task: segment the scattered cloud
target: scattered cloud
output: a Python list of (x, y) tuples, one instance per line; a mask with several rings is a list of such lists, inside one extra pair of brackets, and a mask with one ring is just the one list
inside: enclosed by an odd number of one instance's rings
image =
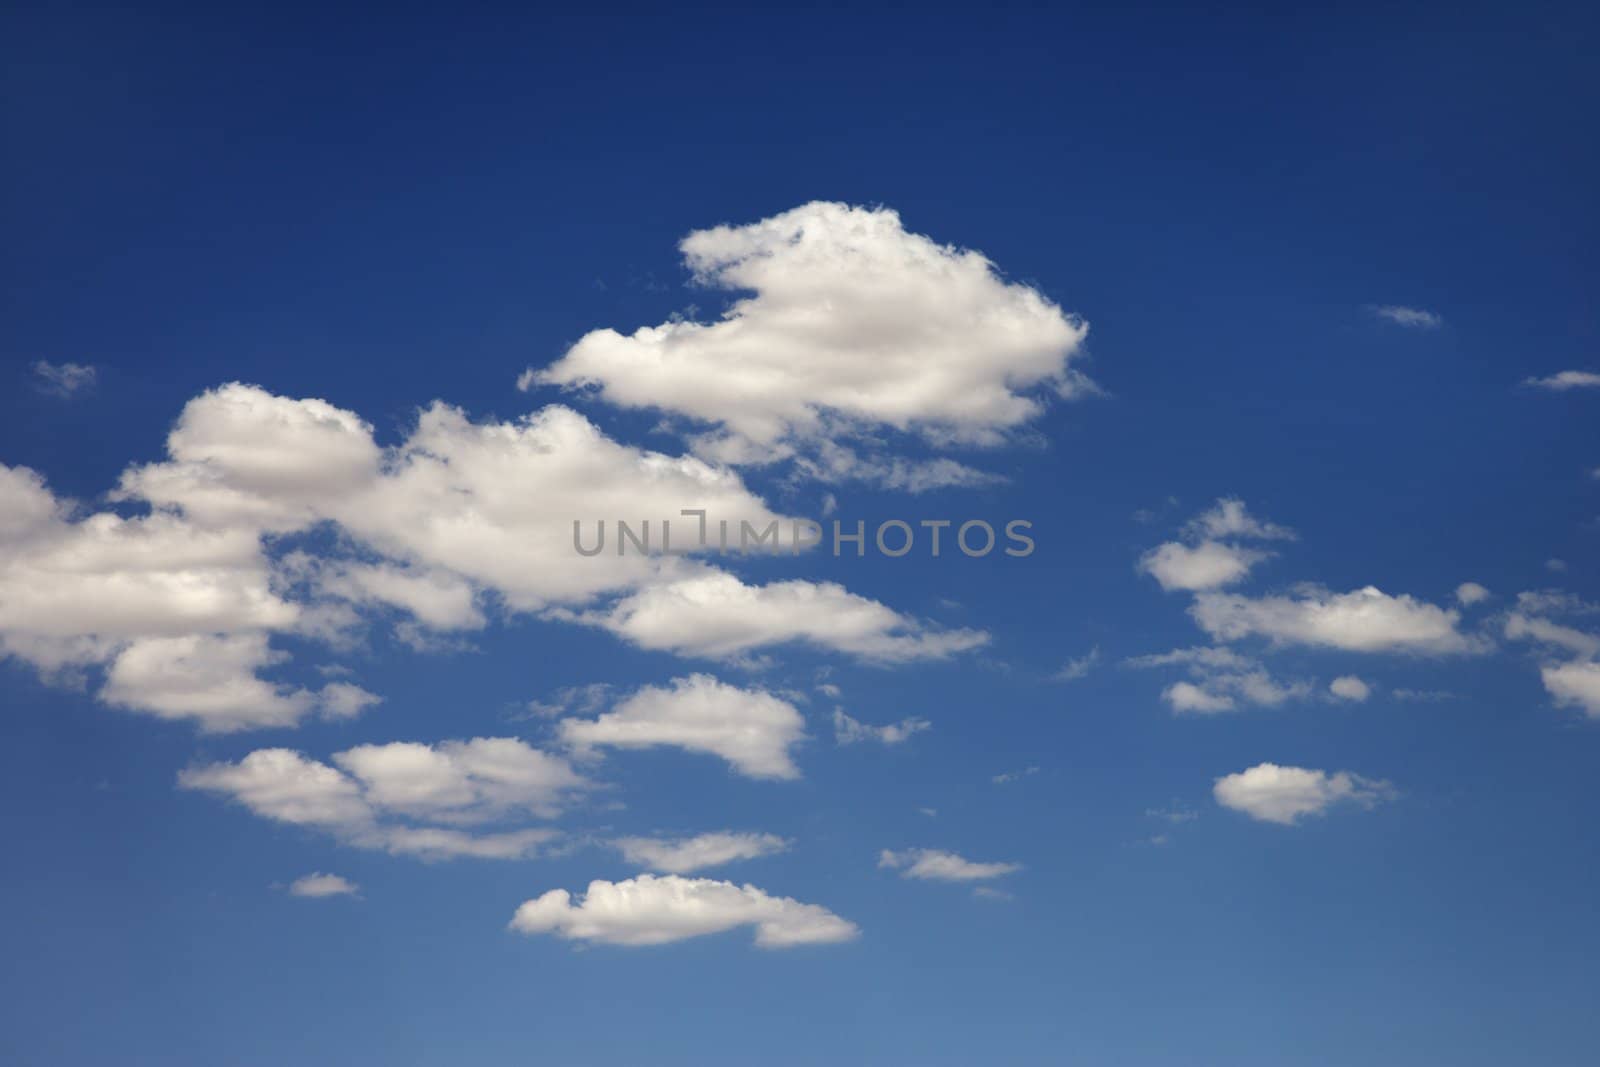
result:
[(1386, 782), (1369, 779), (1343, 771), (1330, 774), (1324, 771), (1262, 763), (1241, 772), (1218, 778), (1213, 789), (1214, 798), (1221, 806), (1244, 813), (1253, 819), (1291, 826), (1304, 816), (1321, 815), (1335, 805), (1347, 803), (1368, 807), (1393, 797), (1394, 789)]
[(1039, 774), (1040, 768), (1035, 765), (1031, 765), (1021, 770), (1001, 773), (993, 776), (991, 780), (993, 784), (1000, 785), (1011, 784), (1024, 778)]
[(621, 838), (612, 842), (626, 861), (651, 870), (673, 874), (685, 874), (738, 861), (758, 858), (787, 850), (790, 842), (774, 834), (722, 831), (675, 839), (642, 837)]
[(1457, 587), (1455, 594), (1457, 602), (1463, 606), (1470, 606), (1487, 600), (1491, 595), (1490, 590), (1478, 583), (1469, 581), (1461, 584)]
[(1252, 515), (1243, 500), (1235, 497), (1218, 498), (1212, 507), (1185, 525), (1185, 533), (1196, 540), (1212, 540), (1222, 538), (1234, 538), (1252, 540), (1297, 540), (1297, 534), (1290, 528), (1262, 520)]
[(1101, 651), (1097, 644), (1085, 654), (1070, 660), (1060, 669), (1050, 676), (1052, 681), (1063, 682), (1077, 680), (1085, 677), (1094, 670), (1101, 660)]
[(833, 722), (837, 744), (846, 745), (869, 741), (889, 745), (901, 744), (915, 734), (930, 729), (932, 724), (926, 718), (908, 717), (897, 722), (880, 726), (871, 726), (854, 719), (841, 709), (836, 708), (833, 713)]
[(903, 851), (884, 850), (880, 854), (878, 867), (900, 870), (902, 878), (945, 881), (975, 881), (995, 879), (1021, 870), (1021, 864), (996, 862), (984, 863), (970, 861), (952, 852), (929, 849), (912, 849)]
[(742, 926), (754, 927), (756, 946), (772, 949), (850, 941), (860, 934), (857, 926), (823, 907), (771, 895), (751, 885), (738, 886), (730, 882), (646, 874), (622, 881), (591, 880), (584, 895), (576, 900), (565, 889), (556, 889), (523, 903), (515, 912), (509, 928), (528, 935), (553, 934), (565, 939), (632, 947), (659, 945), (727, 931)]
[(32, 365), (36, 389), (42, 392), (59, 397), (69, 397), (78, 392), (92, 387), (97, 382), (98, 372), (95, 366), (71, 362), (57, 363), (41, 360)]

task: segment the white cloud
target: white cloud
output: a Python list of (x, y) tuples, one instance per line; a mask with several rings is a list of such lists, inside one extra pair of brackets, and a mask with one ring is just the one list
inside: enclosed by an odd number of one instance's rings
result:
[(1469, 581), (1461, 584), (1457, 587), (1455, 595), (1457, 602), (1463, 606), (1470, 606), (1488, 599), (1491, 595), (1490, 590), (1478, 583)]
[(951, 881), (975, 881), (995, 879), (1021, 870), (1021, 864), (998, 862), (972, 862), (952, 852), (929, 849), (911, 849), (902, 851), (882, 850), (879, 859), (878, 867), (900, 870), (902, 877), (928, 880)]
[(1266, 553), (1213, 541), (1206, 541), (1192, 547), (1175, 541), (1165, 543), (1145, 554), (1140, 561), (1140, 569), (1154, 577), (1164, 590), (1204, 590), (1229, 585), (1245, 577), (1253, 565), (1267, 557)]
[(844, 745), (868, 741), (889, 745), (902, 743), (915, 734), (930, 729), (932, 724), (926, 718), (908, 717), (897, 722), (880, 726), (870, 726), (851, 717), (841, 709), (836, 708), (833, 713), (833, 723), (837, 743)]
[[(256, 672), (282, 659), (270, 651), (265, 634), (246, 634), (222, 637), (196, 636), (139, 639), (128, 643), (110, 664), (100, 698), (109, 704), (147, 712), (163, 718), (194, 720), (204, 731), (221, 732), (276, 726), (293, 726), (316, 705), (316, 698), (308, 691), (279, 686), (256, 677)], [(352, 697), (341, 689), (334, 692), (331, 707), (335, 714), (352, 712)]]
[(32, 364), (36, 387), (43, 392), (62, 397), (68, 397), (95, 384), (98, 375), (97, 368), (91, 365), (68, 362), (58, 364), (41, 360)]
[(1356, 702), (1364, 702), (1370, 697), (1371, 691), (1370, 686), (1357, 676), (1345, 675), (1334, 679), (1329, 686), (1329, 690), (1332, 695), (1340, 699)]
[(360, 896), (359, 886), (338, 875), (316, 872), (298, 878), (288, 886), (288, 891), (291, 896), (310, 898), (322, 898), (336, 896)]
[(1255, 661), (1229, 648), (1220, 646), (1210, 647), (1201, 646), (1174, 650), (1164, 653), (1133, 657), (1123, 660), (1123, 666), (1139, 669), (1146, 669), (1177, 665), (1182, 665), (1198, 670), (1220, 670), (1245, 669), (1255, 666)]
[(1099, 646), (1094, 646), (1084, 655), (1071, 659), (1060, 669), (1052, 675), (1050, 680), (1060, 682), (1079, 680), (1087, 676), (1100, 663), (1101, 653)]
[(537, 828), (474, 834), (458, 828), (529, 812), (547, 817), (587, 783), (563, 762), (511, 738), (480, 738), (431, 746), (407, 743), (359, 746), (333, 756), (334, 767), (283, 748), (255, 750), (236, 763), (216, 763), (189, 768), (179, 775), (179, 787), (214, 793), (238, 802), (260, 817), (328, 832), (348, 845), (433, 860), (462, 856), (504, 859), (523, 858), (557, 835), (552, 830)]
[(756, 946), (772, 949), (849, 941), (860, 934), (856, 925), (819, 906), (770, 895), (754, 886), (690, 877), (642, 875), (621, 882), (592, 880), (583, 896), (575, 901), (566, 890), (556, 889), (523, 903), (515, 913), (509, 927), (524, 934), (554, 934), (566, 939), (634, 947), (665, 944), (745, 926), (754, 926)]
[(1590, 718), (1600, 718), (1600, 663), (1585, 661), (1575, 661), (1564, 664), (1546, 666), (1541, 669), (1542, 682), (1557, 704), (1580, 707)]
[(1208, 690), (1188, 681), (1180, 681), (1173, 684), (1163, 691), (1162, 698), (1175, 712), (1188, 712), (1205, 714), (1233, 710), (1236, 706), (1234, 700), (1226, 694)]
[(1600, 653), (1600, 636), (1595, 635), (1542, 618), (1513, 613), (1506, 618), (1504, 626), (1505, 636), (1510, 639), (1529, 639), (1545, 645), (1562, 649), (1583, 658), (1593, 658)]
[[(329, 687), (319, 693), (268, 679), (283, 656), (274, 638), (290, 634), (342, 646), (359, 638), (363, 609), (380, 606), (403, 613), (396, 636), (417, 649), (438, 645), (429, 634), (485, 626), (488, 607), (602, 624), (625, 639), (690, 655), (741, 656), (746, 650), (797, 640), (887, 663), (945, 656), (984, 643), (981, 632), (935, 630), (831, 583), (783, 582), (754, 587), (678, 557), (632, 553), (579, 557), (573, 545), (573, 521), (653, 522), (658, 548), (665, 519), (677, 520), (675, 547), (690, 548), (699, 520), (680, 514), (687, 505), (731, 523), (794, 530), (725, 468), (617, 444), (571, 410), (553, 405), (516, 422), (473, 422), (457, 408), (433, 403), (401, 445), (382, 449), (360, 417), (318, 399), (290, 399), (234, 382), (191, 399), (167, 439), (168, 460), (127, 468), (113, 497), (122, 505), (153, 507), (151, 514), (82, 513), (29, 470), (0, 466), (0, 654), (24, 659), (49, 677), (80, 678), (88, 669), (105, 670), (104, 701), (160, 716), (192, 720), (210, 732), (293, 724), (310, 713), (350, 716), (375, 700), (354, 686)], [(336, 533), (310, 542), (288, 540), (315, 528)], [(589, 606), (607, 595), (622, 598), (603, 611)]]
[(551, 818), (565, 806), (571, 795), (588, 784), (565, 760), (542, 752), (515, 738), (477, 738), (465, 741), (447, 741), (434, 745), (401, 742), (357, 746), (333, 757), (335, 763), (362, 784), (367, 801), (393, 813), (449, 824), (481, 823), (520, 810)]
[(1378, 305), (1370, 309), (1374, 315), (1398, 325), (1410, 328), (1430, 330), (1441, 326), (1443, 319), (1438, 315), (1430, 311), (1402, 306), (1388, 305)]
[(1219, 498), (1212, 507), (1185, 525), (1185, 533), (1195, 540), (1212, 540), (1227, 537), (1260, 540), (1295, 540), (1297, 536), (1292, 529), (1256, 518), (1250, 514), (1244, 502), (1238, 498)]
[(700, 446), (728, 462), (763, 462), (787, 457), (811, 444), (885, 427), (921, 433), (931, 441), (993, 442), (1042, 412), (1041, 390), (1067, 394), (1087, 387), (1070, 364), (1088, 329), (1030, 287), (1004, 281), (987, 259), (906, 231), (894, 211), (818, 202), (742, 227), (721, 226), (692, 233), (679, 246), (698, 283), (719, 289), (754, 292), (734, 303), (718, 322), (677, 319), (624, 336), (608, 328), (588, 333), (551, 367), (525, 374), (518, 385), (596, 386), (603, 400), (624, 407), (657, 409), (716, 427)]
[(1030, 777), (1039, 773), (1040, 769), (1037, 765), (1030, 765), (1018, 771), (1005, 772), (992, 776), (991, 783), (998, 785), (1005, 785), (1013, 783), (1026, 777)]
[(1199, 684), (1183, 681), (1171, 684), (1161, 696), (1175, 712), (1207, 714), (1235, 710), (1241, 702), (1248, 705), (1275, 707), (1291, 699), (1304, 698), (1311, 689), (1305, 682), (1280, 683), (1264, 670), (1259, 669), (1239, 672), (1212, 672), (1202, 669), (1198, 674)]
[(1565, 391), (1583, 388), (1600, 388), (1600, 373), (1577, 370), (1567, 370), (1545, 377), (1531, 377), (1524, 380), (1524, 385), (1553, 391)]
[(1183, 534), (1186, 542), (1167, 542), (1146, 553), (1139, 562), (1139, 569), (1155, 577), (1164, 590), (1192, 591), (1218, 588), (1242, 580), (1255, 564), (1271, 557), (1271, 553), (1220, 540), (1292, 540), (1297, 536), (1289, 528), (1261, 520), (1251, 514), (1243, 501), (1236, 498), (1219, 498), (1212, 507), (1184, 525)]
[(675, 839), (632, 837), (618, 839), (613, 842), (628, 862), (656, 871), (674, 874), (687, 874), (698, 870), (761, 857), (785, 851), (790, 842), (774, 834), (722, 831)]
[(932, 629), (877, 602), (851, 593), (836, 583), (793, 580), (750, 586), (729, 573), (707, 571), (677, 580), (656, 583), (618, 601), (604, 611), (568, 616), (601, 627), (641, 648), (724, 660), (785, 643), (800, 642), (853, 655), (870, 662), (891, 663), (943, 658), (984, 645), (989, 636), (981, 631)]
[(1393, 788), (1386, 782), (1372, 780), (1343, 771), (1331, 774), (1324, 771), (1262, 763), (1241, 772), (1217, 778), (1213, 791), (1216, 801), (1224, 807), (1241, 812), (1256, 820), (1291, 825), (1303, 816), (1320, 815), (1336, 804), (1351, 803), (1369, 807), (1394, 795)]
[(599, 746), (630, 748), (671, 746), (720, 756), (742, 775), (757, 778), (792, 779), (801, 776), (789, 750), (804, 738), (804, 719), (791, 703), (760, 689), (740, 689), (701, 673), (673, 680), (669, 688), (646, 686), (621, 701), (610, 711), (593, 720), (572, 718), (562, 719), (558, 730), (563, 741), (581, 750)]
[(1215, 639), (1228, 641), (1256, 635), (1276, 643), (1328, 647), (1357, 652), (1406, 652), (1431, 655), (1468, 654), (1485, 650), (1484, 641), (1461, 633), (1457, 628), (1458, 614), (1406, 595), (1390, 596), (1370, 586), (1349, 593), (1335, 594), (1319, 589), (1304, 590), (1298, 597), (1266, 597), (1255, 599), (1236, 594), (1200, 593), (1189, 611), (1199, 626)]

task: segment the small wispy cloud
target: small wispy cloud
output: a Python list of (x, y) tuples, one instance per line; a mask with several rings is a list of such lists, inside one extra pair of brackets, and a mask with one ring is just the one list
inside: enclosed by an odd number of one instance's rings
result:
[(1050, 676), (1052, 681), (1063, 682), (1081, 679), (1089, 674), (1100, 662), (1101, 654), (1098, 646), (1094, 646), (1089, 652), (1081, 656), (1070, 660), (1060, 669)]
[(1577, 370), (1566, 370), (1544, 377), (1529, 377), (1521, 383), (1526, 386), (1552, 391), (1566, 391), (1583, 388), (1600, 388), (1600, 373)]
[(1430, 330), (1439, 328), (1443, 323), (1442, 317), (1433, 312), (1422, 309), (1396, 305), (1373, 305), (1369, 309), (1374, 316), (1404, 327), (1414, 329)]
[(360, 896), (359, 886), (338, 875), (316, 872), (297, 879), (287, 887), (289, 894), (296, 897), (317, 898), (346, 895), (351, 896)]
[(68, 397), (95, 384), (97, 377), (97, 368), (91, 365), (69, 362), (57, 364), (41, 360), (32, 365), (36, 388), (48, 394), (63, 397)]

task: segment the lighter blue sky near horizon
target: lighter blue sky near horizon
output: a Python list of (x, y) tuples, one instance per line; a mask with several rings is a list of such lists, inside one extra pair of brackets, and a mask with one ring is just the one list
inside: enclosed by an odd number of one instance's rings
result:
[[(0, 110), (0, 799), (8, 858), (0, 882), (0, 1059), (25, 1065), (194, 1064), (1586, 1064), (1594, 1061), (1600, 792), (1600, 322), (1596, 309), (1595, 15), (1575, 5), (1374, 8), (1301, 15), (1147, 9), (560, 15), (10, 5), (0, 17), (6, 88)], [(584, 559), (570, 550), (572, 520), (665, 518), (700, 505), (721, 516), (916, 525), (908, 555)], [(929, 553), (925, 520), (1029, 521), (1031, 555)]]

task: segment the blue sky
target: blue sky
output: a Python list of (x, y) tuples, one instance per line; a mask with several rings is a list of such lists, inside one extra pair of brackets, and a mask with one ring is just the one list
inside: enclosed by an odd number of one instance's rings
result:
[[(8, 857), (0, 888), (0, 1054), (25, 1064), (674, 1063), (1576, 1064), (1592, 1062), (1600, 701), (1600, 403), (1593, 14), (1559, 5), (1214, 14), (1158, 9), (530, 14), (37, 6), (2, 15), (0, 324), (0, 798)], [(573, 520), (668, 518), (697, 505), (731, 516), (913, 525), (920, 538), (908, 555), (582, 559), (569, 548)], [(1032, 555), (930, 555), (920, 522), (1030, 521)]]

